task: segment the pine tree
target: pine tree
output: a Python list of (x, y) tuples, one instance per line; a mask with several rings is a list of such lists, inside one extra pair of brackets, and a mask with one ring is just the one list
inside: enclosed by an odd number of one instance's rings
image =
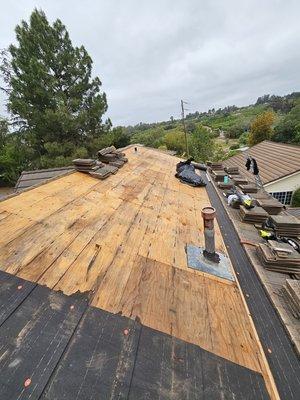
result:
[(64, 143), (71, 143), (75, 146), (80, 146), (90, 139), (97, 137), (110, 127), (110, 120), (103, 124), (102, 117), (107, 109), (106, 94), (100, 91), (101, 83), (99, 77), (91, 79), (92, 65), (91, 58), (83, 46), (79, 47), (73, 46), (65, 26), (58, 19), (51, 26), (43, 12), (35, 9), (31, 15), (29, 23), (23, 21), (16, 28), (17, 45), (12, 45), (8, 48), (11, 55), (11, 73), (9, 78), (10, 92), (9, 90), (8, 108), (22, 128), (28, 135), (31, 144), (39, 155), (46, 153), (45, 143), (49, 142)]

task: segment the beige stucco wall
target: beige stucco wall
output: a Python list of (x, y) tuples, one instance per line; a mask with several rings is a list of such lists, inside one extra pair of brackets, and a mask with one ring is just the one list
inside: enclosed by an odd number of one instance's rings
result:
[(293, 191), (299, 188), (300, 188), (300, 172), (294, 174), (284, 178), (272, 183), (264, 185), (264, 187), (269, 193), (272, 192), (280, 192)]

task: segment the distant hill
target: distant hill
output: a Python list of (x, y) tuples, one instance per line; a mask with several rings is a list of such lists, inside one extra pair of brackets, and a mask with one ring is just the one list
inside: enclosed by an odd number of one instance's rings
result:
[[(188, 133), (192, 133), (200, 127), (205, 127), (218, 144), (223, 147), (224, 153), (223, 158), (231, 155), (233, 150), (248, 144), (248, 134), (250, 130), (251, 124), (259, 115), (268, 110), (272, 110), (275, 115), (275, 120), (272, 140), (297, 144), (300, 144), (300, 92), (295, 92), (284, 96), (268, 95), (264, 95), (258, 98), (256, 103), (245, 107), (229, 106), (215, 110), (211, 109), (205, 112), (201, 112), (197, 111), (186, 115), (186, 125)], [(134, 126), (128, 126), (124, 128), (126, 133), (131, 136), (131, 143), (141, 143), (148, 146), (172, 150), (176, 150), (179, 154), (184, 152), (184, 134), (181, 120), (177, 120), (172, 117), (169, 120), (156, 123), (140, 123)]]

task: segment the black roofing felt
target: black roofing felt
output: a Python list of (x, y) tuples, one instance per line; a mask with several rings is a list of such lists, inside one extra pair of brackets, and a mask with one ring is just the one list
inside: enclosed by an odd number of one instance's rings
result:
[(240, 244), (240, 240), (213, 185), (209, 183), (203, 174), (203, 178), (207, 183), (206, 189), (208, 193), (211, 203), (217, 210), (216, 214), (219, 225), (224, 238), (225, 244), (235, 270), (239, 274), (238, 277), (243, 293), (248, 295), (246, 301), (263, 347), (281, 399), (288, 400), (300, 400), (300, 361), (274, 308), (243, 248)]
[(60, 400), (87, 400), (126, 399), (137, 400), (146, 399), (211, 400), (215, 399), (256, 400), (269, 398), (261, 375), (208, 352), (199, 347), (146, 327), (130, 319), (95, 308), (87, 306), (87, 299), (82, 295), (67, 296), (38, 285), (27, 282), (0, 271), (0, 304), (2, 311), (7, 307), (9, 312), (3, 314), (0, 326), (0, 400), (23, 400), (27, 399)]

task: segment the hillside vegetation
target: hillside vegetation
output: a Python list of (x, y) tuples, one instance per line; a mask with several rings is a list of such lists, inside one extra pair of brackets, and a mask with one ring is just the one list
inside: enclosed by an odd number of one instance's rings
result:
[[(258, 98), (255, 104), (244, 107), (229, 106), (219, 110), (211, 109), (206, 112), (199, 112), (191, 113), (186, 116), (186, 128), (188, 133), (189, 151), (196, 159), (204, 161), (208, 159), (219, 160), (229, 157), (237, 152), (239, 147), (253, 145), (265, 139), (295, 144), (300, 144), (300, 93), (296, 92), (285, 96), (265, 95)], [(140, 143), (148, 146), (175, 151), (180, 155), (186, 155), (185, 142), (182, 120), (174, 120), (172, 116), (169, 121), (151, 124), (141, 123), (135, 126), (125, 127), (126, 134), (130, 135), (132, 143)], [(199, 155), (194, 147), (205, 149)]]

